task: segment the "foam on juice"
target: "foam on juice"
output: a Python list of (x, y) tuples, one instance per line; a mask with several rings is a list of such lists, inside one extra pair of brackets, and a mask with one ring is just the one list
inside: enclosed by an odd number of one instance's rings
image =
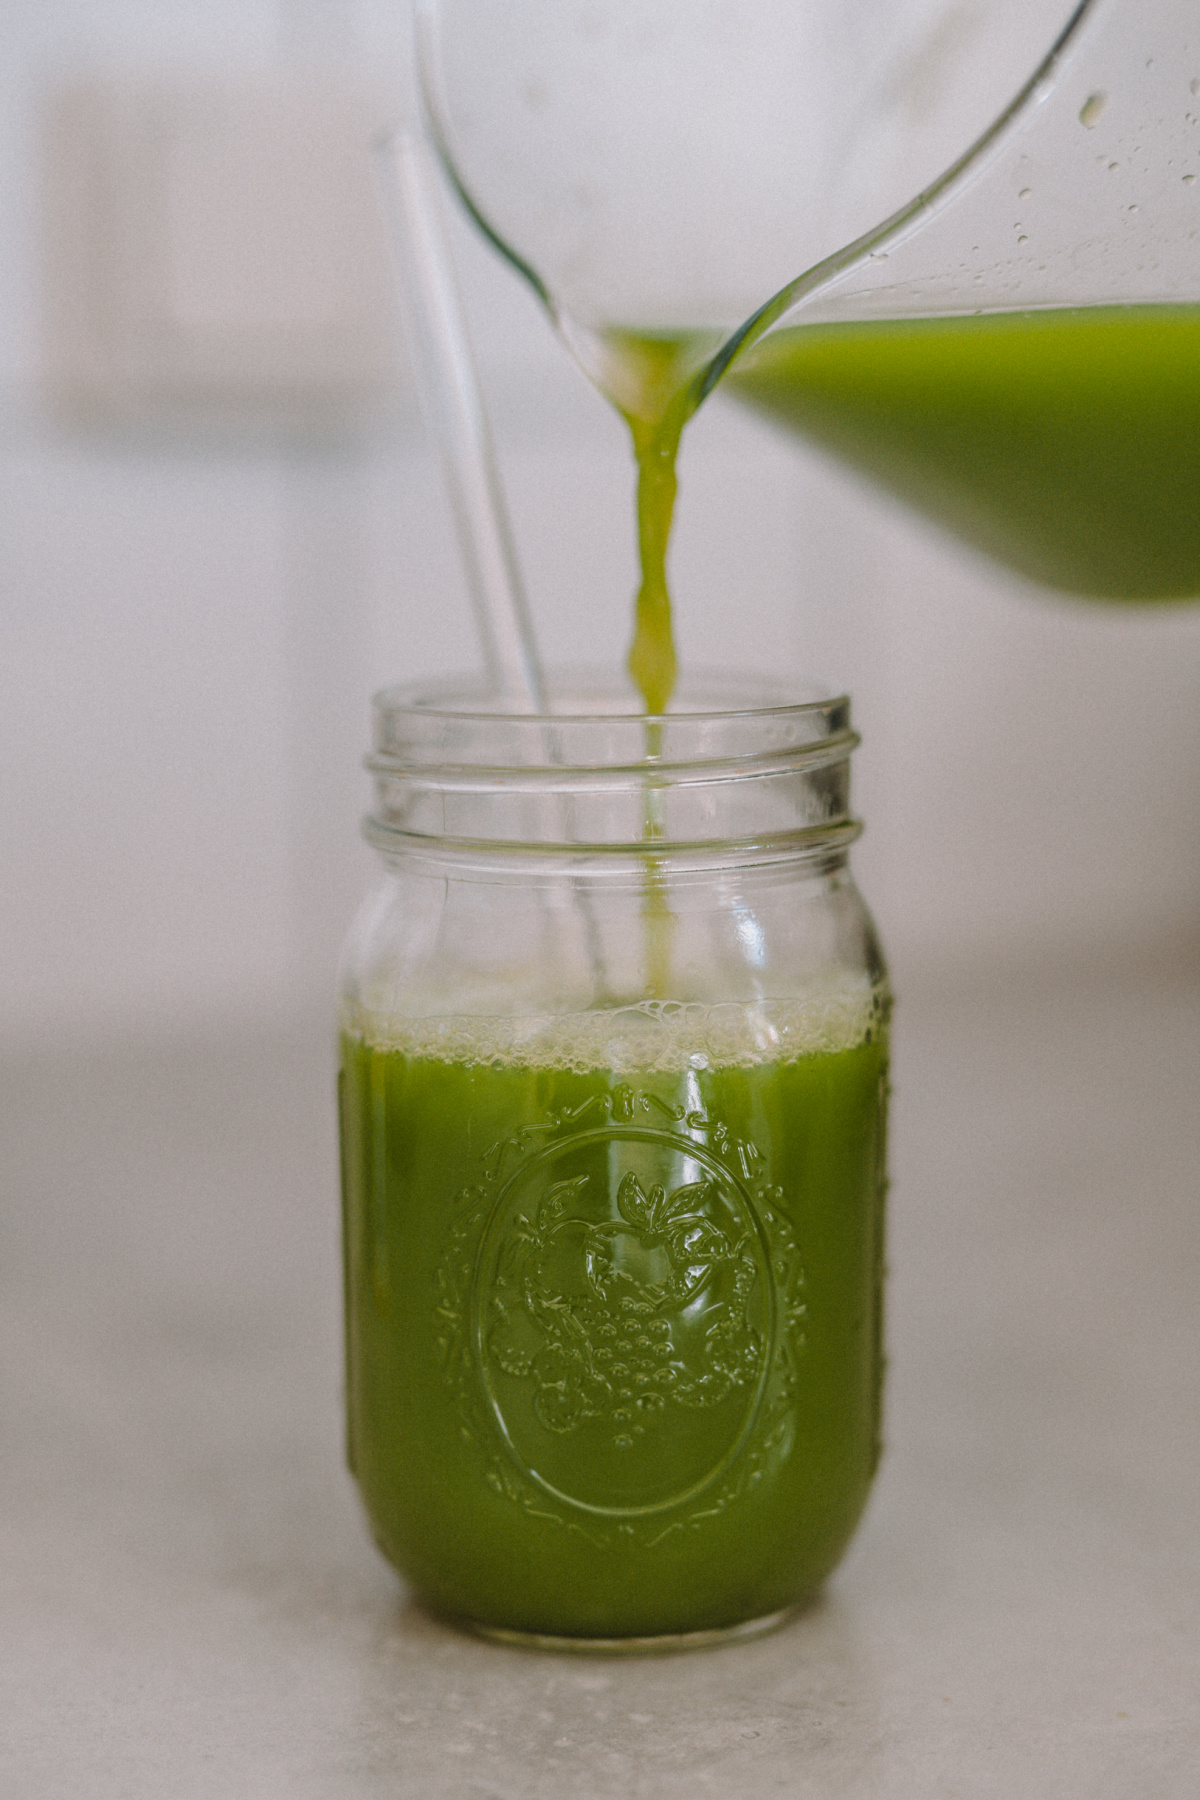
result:
[(620, 1076), (754, 1067), (847, 1050), (876, 1036), (886, 1019), (886, 997), (868, 982), (839, 972), (793, 997), (713, 1004), (646, 1000), (627, 1006), (557, 1015), (546, 1011), (489, 1015), (485, 1013), (370, 1014), (345, 1021), (348, 1033), (373, 1048), (475, 1068), (551, 1069), (582, 1074), (604, 1071)]

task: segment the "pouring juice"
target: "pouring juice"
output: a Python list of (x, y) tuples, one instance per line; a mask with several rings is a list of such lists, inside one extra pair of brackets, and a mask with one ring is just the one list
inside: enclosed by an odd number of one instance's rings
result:
[[(613, 334), (627, 372), (625, 412), (636, 450), (642, 579), (630, 665), (651, 716), (625, 746), (575, 767), (564, 746), (581, 719), (556, 720), (552, 764), (494, 754), (440, 770), (440, 802), (425, 824), (406, 798), (377, 840), (397, 864), (431, 861), (438, 879), (388, 903), (383, 938), (404, 923), (403, 972), (355, 985), (344, 1015), (342, 1103), (349, 1456), (380, 1546), (428, 1605), (494, 1636), (629, 1646), (760, 1628), (809, 1595), (836, 1563), (866, 1502), (879, 1448), (887, 996), (878, 950), (844, 870), (843, 789), (826, 789), (826, 751), (805, 767), (803, 804), (782, 785), (762, 816), (767, 784), (794, 776), (768, 707), (749, 736), (688, 761), (671, 748), (676, 661), (666, 566), (680, 439), (702, 389), (678, 377), (695, 345)], [(1200, 533), (1186, 491), (1197, 448), (1197, 316), (1192, 309), (1154, 307), (813, 326), (768, 334), (728, 370), (729, 392), (872, 474), (1023, 574), (1068, 590), (1127, 600), (1181, 596), (1200, 586)], [(582, 873), (570, 927), (626, 960), (622, 978), (607, 972), (584, 1008), (534, 1006), (503, 973), (481, 1003), (474, 964), (519, 923), (508, 967), (520, 967), (563, 899), (521, 881), (530, 842), (509, 843), (483, 801), (534, 776), (520, 833)], [(578, 798), (590, 781), (633, 802), (614, 838), (603, 801)], [(488, 723), (467, 707), (441, 721), (439, 746)], [(417, 997), (447, 955), (442, 1008)], [(469, 919), (471, 981), (449, 952)], [(776, 887), (756, 865), (763, 848), (791, 873)], [(728, 835), (686, 873), (715, 820)], [(626, 872), (616, 888), (599, 871), (613, 851)], [(710, 893), (698, 934), (690, 884)], [(412, 782), (411, 748), (386, 779)], [(549, 792), (571, 818), (538, 811)]]
[[(731, 396), (842, 458), (1022, 576), (1067, 592), (1130, 602), (1200, 593), (1200, 525), (1191, 490), (1200, 442), (1200, 308), (1145, 304), (800, 325), (749, 336), (850, 277), (852, 306), (870, 290), (953, 307), (1067, 278), (1075, 298), (1181, 292), (1159, 261), (1164, 242), (1191, 262), (1191, 128), (1179, 50), (1102, 23), (1091, 52), (1108, 73), (1056, 120), (1039, 105), (1056, 78), (1070, 94), (1086, 3), (1029, 22), (1042, 59), (1019, 91), (1003, 52), (1018, 42), (1010, 8), (992, 8), (974, 74), (996, 74), (1004, 93), (968, 131), (956, 110), (969, 69), (949, 61), (961, 8), (900, 8), (881, 33), (876, 7), (668, 8), (497, 9), (478, 0), (422, 0), (417, 10), (425, 100), (447, 170), (478, 226), (536, 292), (582, 365), (627, 419), (637, 465), (638, 598), (628, 666), (646, 716), (588, 703), (520, 723), (469, 698), (390, 694), (377, 702), (377, 809), (368, 827), (387, 874), (361, 918), (346, 971), (341, 1085), (350, 1458), (380, 1546), (429, 1605), (496, 1636), (634, 1648), (762, 1627), (808, 1596), (837, 1560), (863, 1507), (878, 1454), (888, 986), (872, 928), (846, 868), (850, 731), (846, 703), (681, 699), (667, 572), (678, 454), (688, 420), (721, 376)], [(1111, 175), (1144, 163), (1141, 122), (1175, 110), (1170, 229), (1143, 234), (1146, 216)], [(1049, 167), (1048, 143), (1071, 169), (1068, 243), (1051, 242), (1057, 201), (996, 251), (994, 228), (1013, 200), (1042, 204), (1019, 170)], [(940, 263), (907, 230), (957, 193), (971, 222)], [(802, 273), (787, 287), (753, 274), (754, 246), (774, 243)], [(609, 327), (611, 319), (686, 319), (710, 311), (722, 329), (660, 332)], [(929, 125), (928, 169), (910, 184), (894, 152)], [(1085, 265), (1109, 239), (1121, 245), (1129, 287)], [(800, 205), (761, 209), (777, 155)], [(1030, 134), (1015, 163), (984, 165), (1022, 117)], [(851, 225), (830, 235), (824, 208), (840, 184)], [(1162, 0), (1187, 45), (1194, 23), (1181, 0)], [(919, 245), (907, 275), (883, 251)], [(680, 186), (685, 226), (668, 232)], [(722, 212), (743, 229), (722, 244)]]

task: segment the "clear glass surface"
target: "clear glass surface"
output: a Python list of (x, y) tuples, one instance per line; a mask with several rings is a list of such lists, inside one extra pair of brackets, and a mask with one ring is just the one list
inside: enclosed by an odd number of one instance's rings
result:
[[(846, 0), (803, 8), (782, 0), (733, 5), (713, 0), (600, 0), (581, 8), (528, 0), (497, 8), (481, 0), (422, 0), (418, 19), (422, 69), (431, 123), (450, 172), (481, 225), (541, 294), (587, 371), (620, 405), (628, 401), (628, 338), (687, 337), (676, 374), (692, 374), (727, 356), (753, 316), (782, 311), (893, 236), (903, 215), (926, 218), (931, 204), (971, 177), (1042, 105), (1067, 68), (1089, 55), (1084, 28), (1106, 0), (1034, 5), (1033, 0)], [(1188, 18), (1183, 0), (1160, 0), (1156, 6), (1121, 9), (1117, 36), (1140, 46)], [(1126, 108), (1146, 120), (1158, 97), (1125, 61)]]
[(1088, 0), (1073, 9), (971, 0), (966, 4), (685, 4), (491, 8), (476, 0), (425, 0), (422, 43), (430, 112), (446, 163), (485, 230), (535, 285), (584, 368), (632, 422), (645, 482), (714, 385), (837, 456), (1027, 580), (1057, 590), (1120, 603), (1190, 598), (1200, 593), (1200, 522), (1192, 492), (1200, 442), (1200, 48), (1192, 0)]

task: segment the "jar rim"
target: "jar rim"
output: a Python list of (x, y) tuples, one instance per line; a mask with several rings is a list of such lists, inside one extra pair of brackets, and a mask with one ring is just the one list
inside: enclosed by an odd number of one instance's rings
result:
[(477, 852), (484, 843), (505, 854), (527, 854), (536, 847), (585, 858), (629, 855), (691, 854), (718, 844), (733, 853), (841, 854), (858, 829), (849, 814), (848, 763), (859, 737), (851, 726), (849, 700), (810, 693), (801, 700), (776, 681), (721, 675), (695, 675), (683, 684), (678, 708), (653, 717), (635, 710), (631, 693), (608, 678), (560, 677), (551, 688), (562, 705), (594, 709), (532, 714), (504, 705), (480, 683), (452, 681), (386, 690), (375, 699), (373, 746), (365, 764), (375, 779), (375, 807), (365, 829), (378, 849), (440, 846)]
[(540, 713), (498, 695), (483, 678), (443, 677), (424, 682), (389, 684), (372, 695), (375, 713), (467, 722), (542, 725), (592, 724), (603, 721), (663, 724), (685, 720), (696, 723), (778, 715), (823, 714), (849, 705), (848, 695), (815, 682), (782, 683), (769, 677), (702, 668), (689, 671), (680, 681), (667, 711), (647, 714), (633, 685), (590, 670), (563, 670), (550, 675), (551, 692), (563, 694), (566, 700)]

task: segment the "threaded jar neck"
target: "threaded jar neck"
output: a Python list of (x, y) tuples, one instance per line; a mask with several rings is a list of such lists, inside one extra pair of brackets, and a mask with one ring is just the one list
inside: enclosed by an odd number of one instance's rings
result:
[(755, 681), (698, 677), (685, 682), (668, 714), (646, 717), (626, 691), (598, 682), (565, 679), (552, 683), (551, 710), (542, 715), (514, 712), (465, 682), (383, 690), (374, 700), (373, 747), (366, 765), (375, 778), (375, 805), (365, 824), (366, 836), (385, 855), (408, 851), (523, 852), (591, 856), (661, 855), (684, 858), (713, 853), (838, 859), (860, 831), (849, 810), (849, 759), (857, 743), (847, 698), (783, 690)]

